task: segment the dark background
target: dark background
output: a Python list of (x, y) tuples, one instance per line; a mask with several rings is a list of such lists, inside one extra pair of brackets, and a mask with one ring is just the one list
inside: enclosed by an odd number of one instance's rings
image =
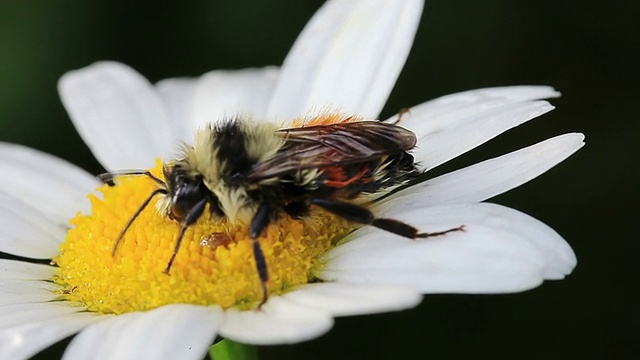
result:
[[(447, 295), (427, 296), (418, 308), (397, 313), (337, 319), (334, 330), (319, 339), (297, 345), (260, 347), (261, 358), (359, 358), (453, 358), (486, 356), (496, 358), (626, 358), (640, 355), (640, 302), (637, 264), (639, 252), (638, 219), (639, 140), (638, 103), (640, 31), (636, 25), (640, 9), (638, 1), (621, 1), (608, 5), (600, 1), (529, 1), (491, 0), (472, 2), (428, 1), (412, 52), (382, 117), (437, 96), (473, 88), (521, 84), (549, 84), (562, 91), (563, 97), (553, 100), (557, 110), (516, 129), (446, 165), (439, 172), (454, 169), (569, 131), (586, 132), (587, 144), (579, 153), (538, 179), (492, 200), (527, 212), (552, 226), (568, 240), (578, 255), (578, 267), (565, 281), (551, 282), (525, 293), (493, 296)], [(213, 69), (236, 69), (281, 63), (295, 38), (322, 1), (279, 0), (227, 1), (198, 1), (183, 5), (170, 1), (137, 2), (113, 1), (45, 1), (3, 0), (0, 4), (0, 140), (19, 143), (50, 152), (96, 173), (102, 170), (74, 130), (58, 98), (55, 83), (64, 72), (107, 58), (129, 64), (152, 81), (178, 76), (196, 76)], [(36, 356), (40, 359), (59, 357), (63, 347), (59, 345)]]

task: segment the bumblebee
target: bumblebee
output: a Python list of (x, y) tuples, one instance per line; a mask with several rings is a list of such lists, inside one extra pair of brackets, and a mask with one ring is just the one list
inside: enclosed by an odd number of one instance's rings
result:
[(163, 169), (164, 181), (145, 171), (128, 171), (104, 174), (99, 177), (110, 184), (116, 175), (147, 175), (159, 185), (141, 205), (120, 234), (113, 249), (113, 255), (127, 230), (155, 196), (159, 196), (156, 206), (159, 213), (178, 222), (180, 227), (174, 250), (164, 272), (168, 274), (180, 247), (185, 231), (199, 219), (207, 207), (215, 215), (228, 218), (230, 222), (241, 221), (249, 225), (249, 235), (253, 242), (253, 252), (263, 293), (262, 306), (268, 297), (266, 284), (269, 279), (265, 258), (260, 245), (259, 238), (268, 225), (279, 217), (285, 216), (300, 219), (308, 215), (314, 207), (341, 217), (353, 223), (370, 225), (410, 239), (440, 235), (463, 229), (461, 227), (438, 232), (424, 233), (412, 226), (397, 220), (377, 217), (363, 204), (372, 197), (404, 184), (420, 175), (410, 151), (416, 144), (416, 134), (394, 123), (330, 115), (313, 118), (303, 123), (301, 127), (281, 128), (274, 124), (238, 118), (214, 124), (197, 132), (193, 144), (183, 146), (181, 158), (166, 163)]

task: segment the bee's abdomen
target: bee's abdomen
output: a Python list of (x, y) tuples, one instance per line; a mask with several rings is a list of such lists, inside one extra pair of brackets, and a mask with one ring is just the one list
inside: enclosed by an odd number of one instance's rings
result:
[(412, 155), (406, 152), (396, 155), (388, 157), (378, 169), (376, 176), (376, 181), (380, 184), (381, 188), (392, 187), (402, 184), (420, 175), (420, 172), (417, 168)]
[(319, 185), (330, 193), (334, 193), (351, 198), (359, 195), (362, 193), (372, 193), (403, 184), (418, 174), (412, 155), (402, 151), (402, 153), (391, 155), (383, 159), (379, 160), (342, 166), (328, 167), (322, 168), (320, 174), (316, 180)]

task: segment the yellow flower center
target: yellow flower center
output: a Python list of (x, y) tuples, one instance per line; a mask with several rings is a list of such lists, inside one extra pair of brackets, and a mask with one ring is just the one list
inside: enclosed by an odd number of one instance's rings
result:
[[(217, 304), (223, 307), (255, 308), (263, 296), (246, 224), (232, 224), (206, 211), (196, 224), (188, 228), (169, 274), (163, 273), (173, 252), (180, 227), (178, 223), (156, 212), (154, 199), (134, 222), (120, 242), (116, 255), (112, 256), (116, 239), (143, 202), (158, 185), (146, 176), (118, 177), (116, 186), (102, 186), (97, 189), (102, 196), (89, 195), (92, 206), (91, 215), (79, 214), (71, 220), (72, 227), (60, 249), (60, 255), (54, 260), (60, 268), (53, 281), (65, 287), (60, 296), (71, 301), (79, 301), (87, 305), (89, 310), (102, 313), (120, 313), (150, 309), (167, 304), (186, 303), (201, 305)], [(314, 281), (313, 268), (321, 265), (317, 259), (352, 229), (346, 221), (322, 211), (316, 211), (309, 219), (297, 220), (284, 216), (271, 224), (259, 240), (264, 253), (270, 279), (267, 285), (270, 295), (281, 293), (289, 287)], [(159, 161), (152, 173), (162, 179), (162, 166)]]

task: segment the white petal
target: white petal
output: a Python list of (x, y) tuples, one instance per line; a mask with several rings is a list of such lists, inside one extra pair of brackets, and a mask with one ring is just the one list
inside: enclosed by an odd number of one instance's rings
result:
[(433, 206), (452, 203), (461, 203), (480, 202), (519, 186), (542, 174), (574, 153), (584, 145), (584, 135), (579, 133), (569, 133), (552, 138), (520, 150), (476, 164), (454, 172), (443, 175), (407, 188), (380, 202), (380, 207), (396, 207), (404, 211), (427, 206)]
[(192, 78), (173, 78), (162, 80), (156, 83), (156, 87), (168, 112), (171, 122), (173, 130), (176, 134), (176, 138), (183, 142), (188, 142), (192, 140), (194, 130), (191, 125), (190, 121), (191, 115), (191, 109), (196, 87), (197, 80)]
[(542, 274), (545, 280), (559, 280), (570, 274), (576, 266), (577, 262), (576, 255), (570, 246), (557, 232), (547, 225), (540, 221), (526, 214), (516, 210), (496, 204), (486, 203), (478, 204), (483, 210), (484, 214), (478, 213), (479, 216), (484, 216), (492, 221), (498, 220), (500, 225), (504, 230), (516, 233), (520, 237), (525, 239), (536, 246), (543, 254), (545, 261), (545, 266)]
[(281, 297), (310, 308), (323, 310), (335, 316), (359, 315), (400, 310), (413, 307), (420, 303), (422, 296), (414, 290), (409, 288), (396, 286), (349, 283), (318, 283), (301, 286), (293, 289)]
[(560, 93), (550, 86), (530, 85), (517, 85), (515, 86), (510, 86), (474, 89), (456, 93), (445, 95), (427, 102), (423, 105), (430, 107), (429, 111), (437, 113), (447, 112), (462, 106), (468, 106), (474, 104), (478, 105), (484, 103), (491, 104), (493, 101), (502, 99), (511, 102), (519, 102), (531, 100), (560, 97)]
[(173, 125), (157, 91), (148, 81), (134, 70), (125, 65), (113, 62), (98, 62), (88, 67), (65, 74), (59, 81), (59, 90), (62, 101), (79, 133), (98, 160), (109, 170), (152, 167), (154, 159), (172, 154), (179, 139), (173, 131)]
[(42, 320), (64, 316), (79, 312), (84, 311), (85, 307), (79, 306), (75, 303), (65, 302), (59, 302), (37, 303), (18, 304), (0, 307), (0, 329), (3, 329)]
[[(409, 123), (414, 123), (418, 125), (416, 129), (422, 136), (420, 125), (422, 121), (419, 117), (430, 116), (440, 119), (444, 115), (448, 115), (461, 110), (462, 114), (457, 114), (444, 119), (454, 123), (465, 120), (461, 115), (475, 111), (484, 110), (506, 105), (512, 103), (560, 97), (560, 93), (550, 86), (532, 86), (520, 85), (518, 86), (511, 86), (475, 89), (451, 94), (439, 97), (425, 102), (419, 105), (412, 107), (409, 112), (402, 115), (402, 124)], [(396, 115), (384, 121), (393, 122), (397, 121), (399, 115)]]
[(278, 296), (274, 296), (258, 311), (239, 311), (231, 308), (226, 311), (226, 318), (220, 331), (220, 335), (235, 341), (248, 344), (260, 345), (294, 343), (303, 341), (317, 337), (329, 330), (333, 324), (333, 318), (325, 311), (310, 309)]
[(57, 273), (57, 268), (52, 266), (30, 263), (22, 261), (4, 259), (0, 259), (0, 278), (6, 279), (25, 280), (46, 280), (51, 279), (53, 275)]
[(345, 282), (392, 284), (412, 286), (425, 293), (495, 293), (521, 291), (537, 286), (545, 279), (558, 279), (571, 271), (575, 265), (575, 256), (564, 240), (548, 226), (528, 216), (511, 209), (491, 204), (452, 205), (421, 209), (405, 212), (378, 214), (404, 221), (426, 232), (442, 231), (464, 225), (465, 232), (453, 232), (442, 236), (416, 240), (405, 239), (370, 227), (360, 229), (352, 235), (353, 239), (326, 254), (326, 264), (316, 275), (326, 280)]
[(191, 128), (196, 129), (209, 123), (242, 115), (251, 116), (261, 121), (266, 115), (266, 108), (274, 87), (279, 71), (278, 67), (267, 67), (256, 69), (248, 69), (236, 71), (212, 71), (202, 76), (197, 83), (191, 107)]
[[(491, 203), (477, 203), (471, 205), (467, 204), (440, 206), (427, 210), (403, 208), (387, 208), (376, 211), (379, 216), (404, 219), (413, 225), (423, 222), (430, 223), (431, 220), (426, 218), (441, 219), (451, 223), (457, 221), (459, 225), (465, 225), (467, 230), (474, 224), (479, 224), (501, 232), (506, 232), (517, 236), (535, 246), (541, 253), (544, 259), (544, 265), (542, 273), (543, 278), (549, 280), (562, 279), (571, 272), (576, 265), (576, 257), (570, 246), (559, 234), (546, 224), (528, 215), (514, 209)], [(434, 225), (429, 225), (419, 229), (426, 231), (432, 231)]]
[(90, 205), (85, 196), (94, 190), (100, 184), (97, 179), (78, 167), (54, 156), (20, 145), (5, 143), (0, 143), (0, 173), (4, 174), (0, 179), (0, 188), (7, 193), (38, 209), (56, 223), (65, 224), (79, 211), (85, 209)]
[(25, 359), (29, 358), (45, 348), (77, 332), (84, 327), (104, 317), (90, 313), (74, 313), (52, 318), (37, 320), (12, 327), (6, 328), (0, 330), (0, 358), (5, 359)]
[(41, 259), (48, 259), (52, 258), (58, 254), (58, 246), (64, 240), (66, 232), (65, 226), (56, 224), (39, 211), (28, 205), (0, 191), (0, 227), (2, 231), (0, 234), (0, 251), (11, 254), (25, 257)]
[(117, 359), (121, 360), (156, 359), (202, 359), (213, 341), (218, 327), (223, 318), (221, 310), (217, 308), (180, 304), (163, 306), (146, 312), (128, 313), (116, 316), (87, 328), (74, 338), (64, 354), (63, 359)]
[(384, 105), (403, 66), (412, 44), (422, 11), (423, 0), (364, 0), (358, 1), (339, 0), (326, 2), (307, 25), (295, 43), (284, 62), (281, 75), (267, 114), (281, 118), (291, 118), (306, 114), (315, 107), (321, 109), (327, 107), (336, 108), (370, 118), (376, 118)]
[(0, 306), (19, 304), (34, 303), (52, 301), (59, 297), (57, 293), (61, 288), (57, 285), (50, 282), (30, 280), (19, 280), (1, 279), (0, 277)]
[(517, 87), (483, 89), (445, 96), (411, 108), (409, 112), (404, 114), (400, 124), (414, 131), (418, 138), (417, 148), (413, 152), (416, 159), (427, 169), (435, 167), (489, 140), (505, 131), (554, 109), (547, 101), (531, 101), (537, 98), (559, 96), (551, 87), (533, 87), (519, 86)]

